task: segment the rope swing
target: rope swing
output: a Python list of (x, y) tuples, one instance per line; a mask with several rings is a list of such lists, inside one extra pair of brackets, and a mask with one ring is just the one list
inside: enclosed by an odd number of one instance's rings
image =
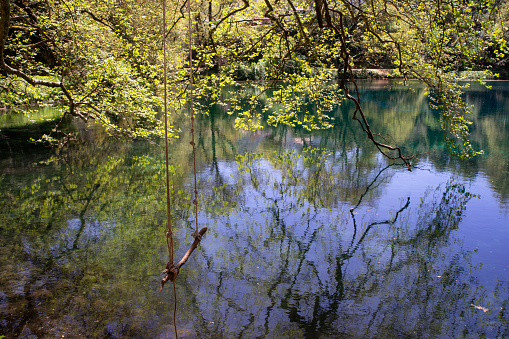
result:
[(182, 258), (178, 263), (174, 263), (173, 240), (173, 236), (171, 220), (171, 208), (170, 197), (169, 174), (168, 141), (168, 129), (167, 98), (167, 75), (166, 44), (166, 0), (163, 0), (163, 59), (164, 103), (165, 129), (165, 155), (166, 177), (167, 220), (168, 228), (166, 234), (166, 238), (169, 258), (164, 273), (166, 276), (162, 279), (161, 284), (160, 291), (162, 290), (166, 282), (170, 281), (174, 283), (179, 273), (179, 269), (186, 263), (192, 253), (197, 247), (201, 240), (203, 235), (207, 230), (207, 226), (198, 231), (198, 195), (196, 169), (194, 133), (194, 123), (193, 86), (193, 72), (192, 49), (192, 29), (190, 0), (187, 1), (188, 16), (189, 50), (189, 83), (188, 85), (190, 98), (189, 102), (191, 117), (191, 133), (192, 139), (190, 143), (193, 148), (193, 163), (194, 185), (194, 196), (193, 203), (195, 211), (195, 231), (190, 235), (194, 237), (194, 241)]

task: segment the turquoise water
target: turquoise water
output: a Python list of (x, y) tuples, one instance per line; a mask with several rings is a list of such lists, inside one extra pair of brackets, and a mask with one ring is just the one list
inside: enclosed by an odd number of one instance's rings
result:
[[(199, 116), (196, 129), (200, 211), (199, 224), (208, 228), (201, 245), (182, 269), (175, 285), (178, 297), (176, 321), (180, 337), (227, 338), (351, 338), (428, 337), (505, 338), (509, 336), (509, 128), (509, 82), (492, 82), (491, 92), (476, 85), (465, 92), (467, 102), (474, 105), (472, 137), (474, 146), (486, 153), (469, 162), (450, 157), (444, 149), (437, 113), (428, 108), (423, 86), (416, 83), (409, 87), (386, 81), (361, 82), (362, 101), (373, 131), (388, 135), (408, 153), (421, 153), (411, 171), (382, 157), (351, 120), (351, 107), (346, 103), (335, 112), (335, 128), (313, 132), (285, 127), (267, 128), (254, 133), (235, 130), (233, 119), (216, 106), (208, 116)], [(170, 283), (159, 293), (159, 284), (167, 258), (165, 239), (165, 206), (163, 147), (153, 143), (110, 141), (99, 128), (72, 122), (70, 128), (82, 131), (82, 137), (57, 151), (25, 142), (28, 131), (17, 125), (0, 129), (0, 309), (0, 333), (10, 337), (138, 337), (173, 338), (173, 288)], [(188, 120), (180, 116), (173, 121), (184, 131), (171, 145), (172, 199), (177, 258), (182, 257), (192, 241), (193, 219), (191, 198), (192, 166)], [(31, 127), (31, 132), (44, 130), (46, 121)]]

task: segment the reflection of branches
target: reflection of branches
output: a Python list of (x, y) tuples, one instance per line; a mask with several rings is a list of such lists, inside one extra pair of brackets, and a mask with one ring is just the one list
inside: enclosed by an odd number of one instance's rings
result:
[[(443, 225), (445, 229), (453, 229), (457, 224), (461, 218), (462, 213), (457, 211), (463, 211), (466, 203), (472, 196), (470, 193), (464, 191), (463, 185), (448, 185), (441, 200), (433, 203), (429, 219), (427, 221), (420, 219), (419, 225), (429, 225), (426, 227), (416, 232), (409, 241), (405, 242), (397, 240), (392, 244), (404, 245), (408, 245), (415, 249), (424, 237), (432, 241), (438, 237), (445, 237), (449, 234), (440, 226)], [(366, 237), (368, 231), (377, 225), (384, 224), (394, 224), (397, 220), (400, 213), (407, 209), (410, 203), (409, 197), (406, 203), (396, 214), (392, 219), (370, 223), (356, 245), (351, 244), (349, 248), (341, 255), (337, 257), (336, 277), (338, 285), (338, 290), (332, 297), (326, 296), (326, 300), (333, 300), (332, 304), (329, 309), (337, 309), (340, 299), (344, 292), (342, 267), (347, 260), (351, 258), (361, 243)], [(388, 270), (380, 274), (384, 276), (389, 276), (393, 267), (392, 263), (395, 253), (393, 248)], [(375, 312), (369, 326), (371, 326), (374, 319), (382, 306), (380, 305)], [(409, 265), (400, 263), (399, 268), (402, 269)], [(423, 268), (425, 274), (429, 273), (429, 269), (427, 266)], [(456, 216), (451, 222), (450, 214)], [(462, 194), (457, 198), (457, 193)], [(353, 213), (351, 217), (355, 220)], [(436, 227), (439, 231), (432, 228)]]
[[(299, 276), (304, 266), (308, 265), (314, 268), (312, 261), (308, 259), (308, 253), (324, 226), (316, 228), (313, 231), (310, 238), (303, 240), (296, 239), (293, 235), (285, 230), (283, 230), (283, 237), (287, 239), (289, 252), (292, 244), (296, 244), (299, 259), (296, 265), (295, 273), (288, 277), (288, 268), (290, 264), (289, 258), (289, 254), (284, 258), (280, 272), (269, 289), (268, 296), (272, 301), (266, 310), (265, 323), (266, 335), (268, 332), (268, 320), (273, 309), (276, 304), (274, 293), (282, 283), (290, 282), (290, 286), (286, 290), (285, 296), (281, 299), (281, 307), (287, 310), (290, 320), (301, 324), (306, 323), (305, 327), (307, 331), (315, 332), (318, 325), (321, 327), (325, 325), (325, 317), (330, 313), (330, 309), (335, 309), (344, 296), (345, 288), (343, 285), (344, 272), (344, 265), (349, 259), (353, 257), (357, 250), (365, 240), (367, 236), (376, 226), (384, 224), (392, 225), (396, 223), (400, 214), (410, 206), (410, 199), (408, 198), (405, 204), (398, 210), (393, 218), (386, 220), (373, 222), (369, 224), (356, 243), (356, 234), (354, 234), (350, 247), (337, 256), (335, 273), (336, 272), (335, 278), (337, 283), (337, 289), (326, 299), (334, 305), (325, 309), (317, 298), (313, 308), (312, 320), (307, 322), (304, 315), (300, 314), (298, 304), (294, 304), (301, 298), (296, 299), (295, 289), (299, 283)], [(266, 201), (270, 203), (273, 217), (278, 225), (285, 229), (284, 217), (280, 214), (285, 210), (278, 206), (278, 202), (284, 201), (284, 189), (283, 184), (279, 184), (279, 191), (281, 196), (277, 198), (268, 197), (263, 188), (259, 186), (254, 187), (254, 190), (259, 192)], [(380, 180), (379, 180), (383, 173), (394, 165), (389, 165), (380, 170), (372, 181), (367, 185), (365, 190), (355, 207), (351, 211), (355, 229), (356, 227), (356, 221), (353, 212), (361, 203), (364, 197), (371, 191), (379, 186)], [(310, 218), (305, 232), (306, 234), (311, 228)], [(322, 284), (315, 268), (315, 274), (319, 281), (320, 287)], [(317, 215), (316, 213), (313, 220)]]
[[(412, 265), (419, 262), (420, 258), (400, 256), (402, 251), (422, 249), (422, 239), (447, 239), (449, 232), (428, 232), (434, 229), (451, 228), (461, 217), (455, 218), (453, 224), (446, 220), (448, 215), (460, 213), (467, 200), (461, 185), (446, 185), (446, 195), (433, 197), (432, 203), (419, 210), (417, 232), (412, 232), (406, 240), (379, 235), (381, 240), (391, 244), (387, 253), (390, 257), (382, 269), (376, 268), (376, 261), (369, 257), (370, 241), (376, 236), (380, 225), (386, 225), (391, 229), (402, 224), (401, 220), (410, 213), (410, 198), (405, 199), (389, 218), (381, 220), (372, 219), (360, 228), (358, 217), (353, 213), (386, 183), (394, 168), (390, 165), (371, 170), (357, 186), (358, 198), (353, 202), (348, 219), (352, 218), (353, 226), (349, 222), (349, 229), (354, 231), (353, 237), (339, 241), (334, 239), (329, 243), (334, 254), (326, 257), (327, 279), (321, 273), (321, 262), (316, 259), (314, 252), (315, 247), (323, 245), (321, 238), (325, 233), (328, 240), (336, 224), (320, 224), (311, 220), (320, 216), (319, 206), (309, 203), (296, 204), (291, 190), (306, 189), (297, 166), (291, 171), (276, 165), (281, 163), (294, 163), (300, 159), (277, 157), (272, 169), (267, 170), (260, 158), (244, 155), (238, 161), (246, 192), (249, 192), (250, 204), (257, 211), (245, 212), (254, 215), (263, 215), (267, 220), (264, 248), (257, 246), (256, 237), (231, 240), (230, 249), (234, 252), (249, 253), (258, 258), (270, 259), (271, 254), (266, 253), (267, 243), (278, 251), (275, 262), (263, 263), (275, 269), (269, 280), (249, 272), (249, 267), (240, 259), (246, 287), (261, 279), (266, 281), (262, 294), (267, 298), (257, 311), (242, 304), (238, 297), (225, 294), (227, 275), (220, 273), (221, 293), (216, 293), (214, 306), (223, 303), (227, 314), (244, 312), (244, 322), (236, 330), (236, 334), (248, 335), (257, 322), (264, 322), (264, 335), (269, 336), (275, 316), (283, 312), (289, 321), (297, 325), (310, 338), (342, 317), (340, 310), (345, 300), (352, 298), (351, 303), (358, 297), (378, 294), (381, 285), (391, 283), (378, 281), (379, 275), (397, 280), (400, 274), (413, 274)], [(380, 301), (365, 319), (366, 336), (377, 328), (379, 319), (387, 317), (388, 304)], [(288, 221), (293, 213), (304, 212), (307, 206), (308, 225), (301, 219), (299, 233), (293, 232)], [(352, 267), (358, 259), (369, 269), (368, 273), (353, 277)], [(424, 291), (429, 294), (421, 300), (425, 303), (431, 305), (434, 292)], [(331, 166), (331, 174), (344, 170), (338, 166)], [(324, 165), (323, 159), (312, 157), (312, 165), (319, 161)], [(317, 183), (316, 189), (324, 192), (327, 188)], [(239, 277), (233, 277), (230, 283), (239, 283)], [(404, 227), (398, 228), (398, 235), (405, 231)], [(420, 274), (418, 279), (427, 279), (425, 275)], [(356, 173), (362, 173), (357, 163)], [(418, 243), (408, 238), (419, 239)], [(372, 278), (377, 281), (370, 285)], [(430, 264), (425, 270), (434, 267)]]
[[(335, 278), (337, 285), (335, 292), (325, 298), (332, 304), (331, 306), (325, 309), (321, 306), (318, 297), (313, 308), (312, 323), (306, 322), (306, 326), (307, 330), (316, 331), (318, 322), (321, 328), (325, 323), (325, 316), (330, 314), (329, 310), (337, 308), (345, 293), (343, 267), (346, 262), (353, 257), (357, 250), (363, 242), (369, 232), (376, 226), (386, 224), (392, 225), (395, 224), (400, 214), (410, 206), (410, 198), (408, 197), (405, 205), (399, 210), (398, 210), (393, 218), (387, 220), (374, 222), (368, 225), (355, 245), (356, 231), (353, 236), (351, 243), (348, 249), (342, 251), (342, 253), (336, 257)], [(292, 297), (294, 286), (297, 282), (297, 278), (300, 273), (303, 263), (306, 258), (306, 254), (316, 233), (320, 229), (316, 229), (306, 248), (306, 251), (299, 251), (301, 258), (291, 285), (288, 289), (287, 293), (281, 304), (283, 308), (287, 307), (290, 308), (289, 312), (290, 320), (296, 321), (300, 323), (304, 322), (304, 317), (299, 315), (295, 307), (290, 307), (288, 299)], [(379, 177), (390, 165), (381, 170), (372, 182), (367, 186), (366, 190), (362, 195), (357, 205), (350, 212), (354, 223), (355, 231), (356, 229), (355, 215), (353, 213), (354, 209), (358, 207), (362, 200), (369, 190), (375, 188), (374, 184)]]
[(379, 172), (372, 181), (369, 185), (367, 185), (365, 192), (362, 194), (361, 195), (359, 199), (357, 204), (352, 208), (351, 208), (350, 212), (353, 213), (354, 210), (358, 208), (362, 201), (364, 197), (372, 187), (375, 183), (381, 174), (390, 167), (394, 165), (395, 164), (390, 164), (388, 165), (379, 171)]
[[(288, 270), (290, 263), (290, 258), (292, 242), (292, 238), (288, 236), (287, 246), (284, 259), (282, 257), (284, 264), (280, 269), (280, 273), (268, 290), (268, 295), (271, 300), (271, 305), (267, 307), (265, 315), (265, 323), (264, 323), (266, 334), (268, 334), (269, 330), (269, 323), (270, 315), (276, 304), (277, 297), (272, 294), (277, 291), (277, 287), (284, 282), (284, 277), (288, 274)], [(282, 237), (281, 248), (283, 250), (283, 239)]]
[[(382, 173), (394, 164), (390, 164), (380, 170), (371, 183), (367, 186), (365, 191), (360, 197), (357, 203), (350, 211), (351, 216), (353, 221), (354, 233), (351, 242), (350, 247), (353, 246), (356, 236), (357, 230), (357, 226), (354, 212), (360, 205), (364, 197), (371, 189), (379, 186), (373, 186)], [(389, 222), (389, 219), (385, 222), (379, 222), (382, 224), (387, 224), (385, 223), (393, 224), (396, 220), (399, 213), (407, 207), (408, 207), (410, 198), (408, 197), (407, 203), (401, 210), (397, 212), (393, 222)], [(370, 227), (374, 226), (374, 224), (370, 224), (361, 238), (362, 240), (366, 234)], [(356, 246), (356, 249), (360, 243), (360, 240)]]
[[(227, 153), (225, 147), (224, 148), (225, 142), (229, 144), (232, 151), (232, 155), (236, 153), (234, 143), (228, 138), (223, 134), (221, 132), (215, 123), (215, 112), (209, 112), (210, 127), (211, 141), (212, 157), (212, 161), (211, 172), (215, 169), (216, 173), (216, 177), (221, 186), (224, 182), (224, 180), (220, 173), (218, 164), (216, 148), (216, 132), (218, 136), (218, 139), (222, 141), (223, 147), (223, 152)], [(205, 138), (200, 138), (200, 141), (204, 139)], [(205, 154), (208, 152), (204, 152)]]
[[(90, 193), (86, 198), (86, 203), (79, 214), (80, 226), (74, 237), (71, 248), (66, 248), (56, 255), (51, 255), (46, 261), (42, 261), (42, 267), (39, 269), (35, 269), (33, 274), (30, 274), (28, 280), (24, 283), (23, 296), (26, 301), (26, 307), (20, 319), (17, 319), (18, 324), (13, 328), (16, 333), (16, 337), (21, 336), (24, 328), (39, 315), (37, 310), (36, 299), (32, 294), (33, 293), (32, 288), (40, 288), (37, 283), (41, 281), (41, 277), (54, 269), (56, 263), (61, 259), (67, 257), (79, 249), (78, 247), (78, 243), (85, 228), (86, 224), (84, 216), (95, 192), (99, 185), (97, 183), (92, 189)], [(33, 265), (37, 266), (36, 264), (41, 262), (41, 256), (36, 253), (34, 255), (27, 253), (28, 257), (23, 260), (27, 261), (31, 261)]]
[[(296, 206), (292, 203), (289, 209), (279, 206), (280, 202), (287, 200), (285, 193), (289, 189), (283, 182), (272, 185), (279, 195), (274, 197), (267, 193), (264, 187), (255, 184), (257, 180), (253, 181), (254, 169), (251, 164), (253, 159), (246, 155), (242, 162), (245, 167), (244, 172), (249, 175), (252, 189), (258, 193), (269, 205), (268, 207), (277, 226), (281, 226), (282, 236), (280, 249), (283, 249), (283, 240), (287, 238), (287, 255), (281, 258), (283, 262), (278, 274), (269, 288), (268, 295), (272, 301), (265, 314), (265, 322), (266, 335), (268, 331), (268, 320), (277, 302), (274, 293), (282, 283), (290, 283), (285, 296), (281, 301), (281, 307), (288, 309), (290, 320), (300, 323), (306, 322), (304, 316), (299, 313), (298, 308), (292, 301), (295, 297), (295, 289), (299, 282), (298, 278), (304, 266), (315, 267), (308, 257), (308, 253), (318, 237), (320, 231), (324, 228), (325, 224), (312, 230), (311, 237), (305, 236), (305, 240), (299, 240), (291, 233), (286, 230), (285, 217), (281, 215), (289, 212)], [(368, 233), (378, 225), (396, 223), (400, 214), (410, 206), (409, 198), (406, 203), (396, 214), (394, 218), (388, 220), (375, 222), (369, 225), (355, 244), (355, 235), (349, 248), (337, 257), (336, 272), (337, 290), (327, 299), (337, 305), (343, 297), (345, 289), (343, 285), (343, 264), (353, 256), (366, 237)], [(313, 320), (305, 326), (308, 330), (315, 331), (317, 323), (324, 325), (324, 316), (330, 312), (316, 302), (313, 312)], [(388, 165), (379, 171), (373, 180), (367, 185), (356, 206), (352, 209), (352, 213), (360, 204), (369, 191), (376, 189), (379, 185), (382, 174), (393, 165)], [(291, 262), (289, 258), (292, 244), (297, 246), (298, 260), (295, 273), (288, 277), (288, 268)], [(283, 168), (284, 175), (290, 176), (290, 180), (293, 184), (286, 182), (287, 186), (292, 186), (301, 181), (300, 175), (295, 176), (294, 172), (285, 172)], [(312, 228), (311, 221), (318, 216), (318, 207), (313, 204), (315, 215), (309, 218), (305, 233), (306, 235)], [(258, 250), (254, 250), (257, 256), (263, 255)], [(315, 273), (320, 285), (323, 286), (319, 276)], [(282, 157), (281, 161), (286, 164), (286, 157)], [(271, 227), (271, 238), (273, 235), (274, 227)], [(318, 171), (323, 170), (323, 166), (318, 166)], [(353, 222), (356, 228), (355, 217)]]
[[(288, 315), (291, 321), (296, 321), (300, 323), (304, 322), (304, 317), (299, 314), (297, 307), (291, 306), (290, 300), (295, 298), (294, 292), (292, 294), (294, 288), (297, 283), (297, 279), (306, 260), (306, 255), (310, 249), (312, 244), (317, 237), (318, 231), (322, 228), (316, 228), (313, 232), (308, 242), (304, 243), (296, 240), (299, 248), (299, 255), (300, 259), (297, 266), (295, 276), (291, 279), (291, 283), (284, 297), (281, 301), (281, 307), (285, 309), (289, 312)], [(308, 328), (315, 330), (316, 326), (311, 326), (310, 327), (308, 323)], [(315, 323), (315, 317), (313, 317), (312, 323)], [(307, 229), (309, 229), (310, 224), (308, 221), (308, 225)]]
[[(412, 241), (416, 242), (420, 239), (424, 237), (429, 239), (432, 244), (436, 240), (447, 236), (451, 231), (457, 227), (463, 216), (463, 212), (466, 208), (466, 204), (476, 195), (466, 191), (464, 184), (448, 182), (440, 200), (437, 202), (432, 202), (429, 206), (429, 212), (419, 218), (419, 224), (428, 226), (425, 228), (419, 229), (413, 237)], [(428, 207), (424, 201), (419, 208)]]
[[(355, 240), (356, 234), (356, 225), (355, 216), (352, 209), (350, 212), (353, 220), (355, 230), (353, 235), (351, 244), (349, 248), (342, 256), (348, 259), (352, 257), (354, 253), (358, 248), (366, 236), (369, 231), (372, 227), (385, 224), (392, 225), (396, 222), (398, 217), (401, 212), (408, 208), (410, 204), (410, 197), (408, 197), (405, 205), (399, 210), (398, 210), (393, 218), (382, 221), (374, 222), (368, 225), (355, 246), (353, 244)], [(353, 249), (350, 253), (350, 248), (351, 250), (353, 245)]]
[[(393, 313), (401, 312), (392, 309), (393, 305), (409, 302), (381, 291), (405, 280), (399, 277), (408, 274), (411, 279), (418, 279), (422, 294), (415, 297), (420, 303), (416, 310), (424, 320), (430, 309), (435, 307), (436, 300), (447, 299), (456, 311), (461, 295), (465, 295), (466, 287), (457, 264), (443, 268), (442, 261), (425, 261), (430, 259), (426, 247), (434, 238), (447, 239), (450, 233), (433, 231), (437, 229), (454, 229), (461, 217), (461, 212), (470, 195), (461, 186), (448, 183), (443, 196), (443, 185), (432, 198), (419, 206), (417, 220), (417, 226), (405, 236), (400, 237), (406, 230), (401, 220), (409, 215), (410, 198), (405, 199), (389, 218), (382, 220), (371, 220), (350, 240), (350, 236), (345, 240), (330, 239), (337, 225), (318, 222), (312, 219), (320, 217), (320, 212), (310, 204), (294, 209), (294, 204), (287, 192), (294, 187), (291, 182), (276, 180), (277, 176), (253, 189), (249, 184), (249, 172), (245, 170), (246, 190), (252, 193), (250, 201), (256, 201), (251, 216), (264, 215), (267, 220), (264, 247), (257, 246), (257, 237), (237, 235), (229, 241), (229, 250), (239, 253), (241, 257), (248, 253), (257, 258), (264, 258), (262, 264), (274, 272), (267, 277), (250, 270), (249, 262), (239, 258), (240, 267), (232, 266), (241, 276), (228, 277), (224, 270), (220, 270), (218, 293), (213, 294), (213, 307), (221, 306), (223, 315), (245, 319), (235, 330), (236, 336), (250, 336), (254, 328), (262, 336), (270, 336), (274, 320), (284, 314), (285, 322), (290, 322), (304, 332), (304, 336), (313, 337), (328, 330), (347, 313), (350, 306), (364, 302), (367, 297), (384, 296), (362, 319), (362, 331), (366, 337), (384, 327)], [(389, 165), (376, 171), (374, 178), (363, 185), (363, 190), (347, 218), (353, 220), (354, 227), (358, 228), (358, 216), (353, 214), (372, 192), (386, 182)], [(242, 298), (225, 293), (231, 284), (243, 284), (248, 289), (262, 294), (265, 298), (253, 305), (251, 297), (243, 303)], [(371, 248), (371, 242), (388, 242), (389, 246), (384, 252), (388, 256), (382, 267), (372, 256), (379, 254)], [(306, 211), (309, 221), (300, 221), (299, 232), (293, 232), (288, 220), (295, 213), (306, 210), (308, 206), (312, 212)], [(316, 256), (315, 249), (323, 247), (325, 238), (330, 240), (324, 249), (329, 252), (322, 263)], [(398, 237), (382, 234), (378, 225), (392, 225), (388, 231), (397, 231)], [(441, 269), (444, 278), (439, 281), (434, 280), (434, 274), (427, 271)], [(253, 171), (260, 163), (246, 157), (246, 162)], [(414, 286), (400, 292), (407, 298), (416, 291)], [(358, 260), (366, 267), (367, 273), (357, 273)], [(394, 329), (403, 336), (408, 333), (406, 328)], [(450, 279), (460, 279), (460, 285), (449, 284)], [(274, 257), (267, 251), (278, 249)], [(405, 255), (405, 251), (418, 252), (413, 255)], [(413, 265), (418, 265), (417, 276), (414, 269)], [(449, 215), (459, 215), (450, 220)], [(259, 281), (266, 284), (257, 287)], [(210, 272), (219, 270), (209, 267)], [(257, 175), (266, 175), (260, 171)]]

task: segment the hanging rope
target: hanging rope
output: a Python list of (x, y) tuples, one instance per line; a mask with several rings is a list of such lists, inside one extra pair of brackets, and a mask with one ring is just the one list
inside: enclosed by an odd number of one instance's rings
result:
[[(166, 266), (166, 273), (170, 272), (174, 266), (172, 223), (171, 222), (171, 204), (170, 197), (169, 174), (168, 140), (168, 125), (167, 102), (167, 69), (166, 46), (166, 0), (163, 0), (163, 71), (164, 93), (164, 110), (165, 132), (165, 161), (166, 183), (166, 194), (167, 216), (167, 227), (166, 238), (168, 250), (168, 262)], [(174, 303), (173, 322), (176, 339), (178, 339), (178, 335), (176, 323), (177, 298), (175, 282), (173, 279)], [(165, 283), (161, 283), (161, 291), (162, 289)]]
[(163, 66), (164, 100), (165, 156), (166, 182), (167, 227), (166, 238), (168, 250), (168, 261), (164, 273), (167, 275), (161, 280), (160, 291), (162, 290), (166, 282), (170, 281), (173, 283), (174, 299), (174, 310), (173, 315), (175, 335), (178, 339), (178, 335), (176, 323), (177, 298), (175, 281), (179, 273), (179, 268), (186, 263), (192, 253), (197, 247), (207, 229), (205, 226), (198, 232), (198, 197), (196, 167), (196, 153), (194, 135), (194, 119), (193, 86), (192, 38), (192, 31), (191, 8), (190, 4), (191, 0), (187, 0), (189, 41), (189, 86), (191, 121), (191, 135), (192, 137), (191, 144), (193, 148), (193, 164), (194, 186), (194, 196), (193, 203), (195, 207), (195, 231), (191, 234), (195, 239), (191, 246), (180, 261), (176, 265), (174, 261), (173, 238), (171, 215), (171, 207), (169, 177), (168, 131), (167, 94), (167, 67), (166, 44), (166, 0), (163, 0)]
[(189, 56), (189, 71), (190, 69), (189, 83), (190, 99), (189, 101), (191, 118), (191, 133), (192, 139), (190, 143), (192, 145), (193, 153), (193, 163), (194, 185), (194, 198), (193, 203), (195, 207), (195, 231), (191, 234), (195, 239), (198, 238), (201, 240), (201, 235), (199, 235), (198, 226), (198, 194), (197, 187), (196, 164), (196, 151), (194, 133), (194, 123), (195, 119), (194, 114), (193, 89), (193, 84), (194, 80), (193, 73), (192, 41), (192, 30), (191, 9), (190, 4), (191, 0), (187, 1), (188, 9), (188, 22)]
[(166, 192), (167, 214), (167, 227), (168, 227), (166, 235), (167, 241), (169, 259), (168, 263), (173, 266), (173, 240), (171, 218), (171, 203), (170, 198), (169, 175), (169, 168), (168, 145), (168, 125), (167, 102), (167, 69), (166, 46), (166, 40), (165, 36), (166, 30), (166, 0), (163, 0), (163, 68), (164, 96), (164, 118), (165, 126), (165, 159), (166, 181)]
[(174, 281), (176, 279), (170, 279), (170, 274), (175, 276), (179, 273), (174, 269), (173, 236), (171, 220), (171, 205), (170, 196), (169, 173), (168, 141), (168, 125), (167, 102), (167, 69), (166, 46), (166, 40), (165, 36), (166, 30), (166, 0), (163, 0), (163, 71), (164, 93), (164, 105), (165, 139), (165, 160), (166, 182), (166, 194), (167, 216), (167, 227), (166, 238), (168, 250), (168, 262), (166, 266), (165, 272), (167, 275), (161, 283), (161, 291), (167, 280)]
[(193, 85), (192, 39), (192, 25), (190, 0), (187, 1), (188, 16), (189, 46), (189, 90), (190, 100), (189, 100), (191, 116), (191, 133), (192, 139), (190, 143), (193, 148), (193, 163), (194, 185), (194, 195), (193, 204), (195, 207), (195, 231), (191, 234), (195, 239), (191, 246), (179, 262), (175, 264), (173, 257), (173, 236), (171, 226), (171, 220), (169, 186), (169, 171), (167, 125), (167, 95), (166, 72), (166, 10), (166, 0), (163, 0), (163, 41), (164, 93), (165, 130), (166, 160), (166, 177), (167, 201), (168, 229), (166, 235), (169, 255), (169, 259), (164, 272), (166, 275), (161, 282), (161, 291), (167, 281), (175, 282), (178, 275), (180, 267), (186, 263), (192, 253), (197, 247), (201, 240), (203, 235), (207, 230), (207, 226), (198, 231), (198, 197), (195, 152), (194, 129), (194, 122)]

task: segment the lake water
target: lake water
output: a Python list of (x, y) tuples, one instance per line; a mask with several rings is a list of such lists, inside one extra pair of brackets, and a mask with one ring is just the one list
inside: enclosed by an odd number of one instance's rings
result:
[[(180, 273), (176, 283), (177, 303), (176, 322), (180, 338), (481, 338), (509, 338), (509, 82), (490, 82), (491, 92), (475, 84), (465, 92), (467, 102), (474, 105), (472, 137), (474, 146), (486, 153), (470, 161), (453, 158), (445, 151), (437, 113), (428, 108), (423, 86), (416, 83), (408, 88), (391, 81), (360, 82), (364, 106), (373, 131), (388, 135), (408, 153), (422, 153), (410, 171), (380, 155), (350, 118), (352, 107), (346, 103), (335, 112), (335, 128), (313, 132), (283, 126), (252, 132), (236, 131), (233, 119), (217, 107), (197, 120), (196, 135), (200, 209), (199, 225), (209, 227), (200, 245)], [(30, 338), (83, 337), (142, 338), (173, 338), (173, 286), (169, 282), (160, 293), (159, 285), (167, 259), (163, 146), (154, 143), (110, 141), (100, 128), (72, 122), (70, 127), (81, 132), (81, 138), (57, 150), (26, 142), (51, 126), (43, 119), (29, 125), (3, 117), (0, 136), (0, 336)], [(171, 145), (172, 200), (177, 259), (181, 258), (193, 240), (192, 163), (188, 120), (180, 116), (173, 122), (184, 131)]]

